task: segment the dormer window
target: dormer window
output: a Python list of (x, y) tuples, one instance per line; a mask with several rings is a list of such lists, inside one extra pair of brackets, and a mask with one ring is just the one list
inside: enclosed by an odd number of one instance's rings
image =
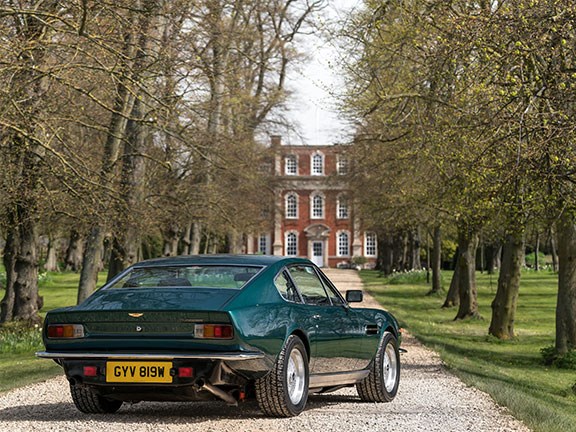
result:
[(318, 152), (313, 155), (312, 154), (311, 163), (311, 174), (319, 176), (324, 175), (324, 155)]

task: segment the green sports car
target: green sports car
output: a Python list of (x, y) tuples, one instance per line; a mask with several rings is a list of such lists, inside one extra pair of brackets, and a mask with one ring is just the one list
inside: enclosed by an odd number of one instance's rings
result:
[(349, 290), (344, 298), (318, 267), (306, 259), (271, 256), (206, 255), (163, 258), (141, 262), (130, 267), (77, 306), (53, 310), (47, 314), (43, 330), (45, 351), (36, 353), (38, 357), (53, 359), (64, 368), (74, 403), (84, 413), (114, 413), (126, 401), (187, 401), (219, 399), (233, 406), (246, 398), (255, 398), (265, 415), (283, 417), (295, 416), (303, 411), (310, 393), (323, 393), (355, 385), (362, 401), (390, 402), (397, 393), (400, 375), (399, 347), (401, 334), (396, 319), (388, 312), (376, 309), (350, 308), (349, 303), (362, 301), (362, 291)]

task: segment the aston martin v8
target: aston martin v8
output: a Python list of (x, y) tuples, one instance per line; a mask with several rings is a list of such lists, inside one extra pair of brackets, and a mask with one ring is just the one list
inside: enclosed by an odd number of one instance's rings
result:
[(207, 255), (164, 258), (144, 261), (130, 267), (101, 288), (79, 305), (50, 311), (46, 317), (43, 329), (44, 351), (36, 353), (38, 357), (52, 359), (63, 367), (75, 406), (84, 413), (114, 413), (126, 402), (221, 400), (231, 405), (255, 397), (261, 410), (268, 416), (285, 417), (298, 415), (305, 407), (309, 394), (327, 392), (354, 385), (362, 401), (390, 402), (397, 393), (400, 376), (400, 331), (396, 319), (385, 310), (350, 307), (351, 303), (362, 301), (362, 290), (351, 290), (342, 295), (320, 269), (307, 259), (256, 255)]

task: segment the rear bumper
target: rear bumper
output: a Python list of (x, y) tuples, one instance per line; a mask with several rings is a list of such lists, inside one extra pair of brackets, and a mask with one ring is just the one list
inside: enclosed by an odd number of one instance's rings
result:
[(178, 359), (201, 360), (207, 360), (216, 361), (220, 360), (228, 362), (258, 360), (263, 359), (265, 355), (259, 352), (223, 353), (149, 353), (123, 353), (113, 352), (109, 353), (97, 352), (52, 352), (42, 351), (36, 353), (36, 357), (48, 359), (99, 359), (122, 360), (169, 360)]
[[(268, 373), (269, 365), (265, 354), (261, 352), (188, 353), (174, 352), (139, 353), (135, 352), (61, 352), (43, 351), (35, 353), (38, 358), (51, 359), (63, 367), (66, 376), (72, 385), (89, 386), (104, 396), (125, 400), (196, 400), (200, 391), (202, 397), (213, 395), (216, 390), (210, 391), (216, 386), (222, 386), (226, 389), (243, 389), (248, 383)], [(147, 363), (151, 368), (162, 367), (161, 377), (172, 376), (168, 381), (142, 381), (134, 378), (141, 369), (148, 370)], [(106, 373), (111, 365), (119, 370), (127, 368), (134, 369), (126, 379), (118, 381)], [(192, 369), (191, 375), (178, 375), (181, 368)], [(88, 375), (85, 368), (91, 368), (92, 372)]]

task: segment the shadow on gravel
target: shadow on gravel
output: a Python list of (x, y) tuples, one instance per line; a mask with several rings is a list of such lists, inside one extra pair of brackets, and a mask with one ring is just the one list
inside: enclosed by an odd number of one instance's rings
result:
[[(221, 419), (238, 420), (243, 420), (259, 418), (264, 419), (266, 418), (259, 409), (256, 401), (249, 401), (232, 408), (221, 402), (162, 403), (150, 402), (145, 402), (134, 404), (126, 403), (116, 414), (84, 414), (78, 411), (72, 403), (52, 403), (32, 405), (20, 405), (0, 410), (0, 422), (53, 422), (90, 421), (102, 423), (141, 423), (170, 424), (199, 423)], [(338, 410), (337, 405), (343, 403), (355, 403), (362, 404), (357, 396), (341, 395), (314, 395), (309, 398), (306, 411), (334, 407), (334, 410)]]
[(402, 373), (409, 370), (416, 371), (431, 372), (429, 373), (445, 372), (446, 370), (442, 365), (434, 364), (409, 363), (403, 363), (401, 366)]

